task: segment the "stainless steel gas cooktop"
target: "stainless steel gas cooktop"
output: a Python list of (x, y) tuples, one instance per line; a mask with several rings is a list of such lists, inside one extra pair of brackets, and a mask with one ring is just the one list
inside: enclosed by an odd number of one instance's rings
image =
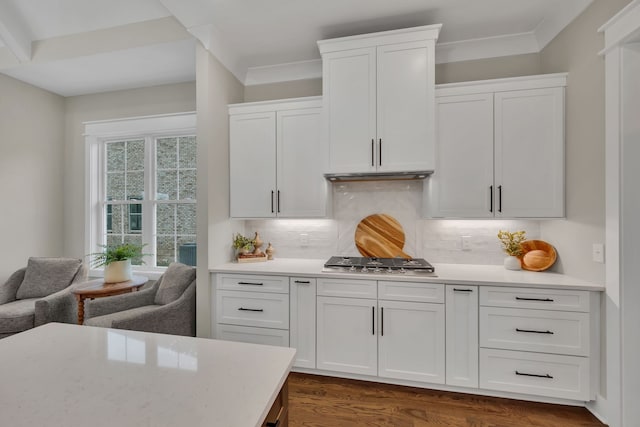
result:
[(416, 258), (407, 259), (403, 258), (387, 258), (365, 257), (350, 257), (332, 256), (324, 265), (325, 271), (336, 272), (370, 273), (411, 274), (429, 274), (433, 275), (435, 271), (434, 267), (424, 259)]

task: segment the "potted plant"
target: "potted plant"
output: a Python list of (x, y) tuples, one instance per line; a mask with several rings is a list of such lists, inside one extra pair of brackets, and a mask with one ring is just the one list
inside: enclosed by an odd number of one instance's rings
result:
[(500, 230), (497, 235), (502, 245), (504, 251), (508, 256), (505, 258), (504, 263), (505, 268), (511, 270), (521, 270), (521, 263), (519, 257), (523, 255), (523, 249), (521, 244), (526, 238), (526, 232), (524, 231), (509, 232)]
[(149, 255), (142, 252), (145, 245), (130, 243), (126, 243), (113, 246), (102, 245), (105, 251), (95, 253), (88, 255), (93, 258), (91, 262), (91, 267), (94, 268), (104, 267), (104, 283), (116, 283), (131, 280), (132, 276), (131, 264), (132, 260), (138, 263), (144, 264), (143, 257)]
[(246, 237), (239, 233), (234, 236), (233, 246), (236, 250), (237, 254), (244, 254), (250, 252), (253, 248), (255, 241), (256, 240)]

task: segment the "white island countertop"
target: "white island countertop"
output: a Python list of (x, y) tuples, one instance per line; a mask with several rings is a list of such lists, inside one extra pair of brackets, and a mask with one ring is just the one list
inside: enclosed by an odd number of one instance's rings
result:
[(147, 427), (204, 426), (249, 427), (261, 425), (288, 375), (295, 353), (293, 349), (197, 338), (52, 323), (0, 340), (0, 426), (22, 427), (45, 426), (57, 427), (94, 426)]
[(265, 262), (247, 263), (231, 262), (219, 265), (209, 271), (213, 273), (237, 273), (314, 277), (337, 277), (353, 279), (366, 279), (454, 284), (505, 286), (516, 286), (544, 288), (582, 290), (593, 291), (605, 291), (604, 285), (573, 277), (562, 274), (550, 272), (514, 271), (507, 270), (501, 265), (440, 264), (434, 262), (435, 276), (415, 274), (411, 275), (337, 272), (323, 271), (323, 266), (326, 260), (314, 259), (291, 259), (277, 259)]

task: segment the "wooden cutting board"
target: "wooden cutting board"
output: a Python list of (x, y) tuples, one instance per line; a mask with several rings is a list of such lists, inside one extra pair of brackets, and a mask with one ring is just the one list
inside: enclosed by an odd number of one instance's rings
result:
[(363, 256), (372, 257), (397, 257), (410, 258), (412, 257), (403, 252), (405, 241), (405, 235), (402, 226), (396, 219), (389, 215), (385, 214), (373, 214), (360, 221), (356, 228), (355, 235), (355, 244), (358, 250)]

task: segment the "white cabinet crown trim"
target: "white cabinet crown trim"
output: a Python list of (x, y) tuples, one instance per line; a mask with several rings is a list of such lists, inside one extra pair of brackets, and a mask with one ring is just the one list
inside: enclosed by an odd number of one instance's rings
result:
[(322, 96), (315, 96), (313, 97), (305, 97), (253, 102), (246, 103), (228, 104), (229, 115), (240, 114), (257, 113), (261, 112), (276, 111), (281, 111), (304, 108), (318, 108), (322, 106)]
[(409, 42), (423, 40), (437, 40), (443, 24), (430, 25), (373, 33), (322, 40), (317, 42), (321, 54), (337, 51), (399, 43)]
[(499, 92), (506, 91), (549, 88), (554, 87), (563, 87), (567, 86), (568, 73), (555, 73), (553, 74), (547, 74), (496, 79), (440, 84), (436, 85), (435, 93), (436, 97), (458, 95), (467, 95), (477, 93)]

